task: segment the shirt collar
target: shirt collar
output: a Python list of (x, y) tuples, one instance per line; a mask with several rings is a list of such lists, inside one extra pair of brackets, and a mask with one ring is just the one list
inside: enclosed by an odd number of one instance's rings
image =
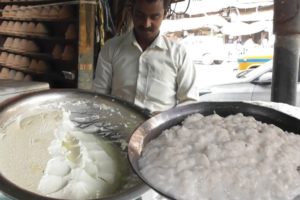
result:
[[(152, 43), (149, 47), (149, 48), (153, 48), (157, 47), (161, 49), (167, 49), (167, 47), (164, 36), (160, 33), (159, 34), (157, 37)], [(140, 46), (139, 45), (134, 35), (134, 34), (132, 29), (129, 33), (129, 38), (128, 42), (136, 46)]]

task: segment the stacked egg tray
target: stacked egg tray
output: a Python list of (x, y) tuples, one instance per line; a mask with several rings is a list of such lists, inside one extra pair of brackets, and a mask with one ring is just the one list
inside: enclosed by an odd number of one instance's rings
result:
[(0, 72), (0, 79), (5, 79), (3, 80), (7, 79), (11, 80), (26, 81), (30, 81), (32, 80), (32, 76), (23, 72), (19, 71), (18, 71), (4, 67), (3, 66)]
[(10, 5), (6, 5), (3, 10), (2, 16), (5, 17), (10, 17), (24, 19), (33, 19), (37, 18), (54, 19), (59, 19), (57, 20), (65, 19), (69, 19), (73, 17), (72, 11), (70, 7), (65, 5), (61, 6), (28, 6)]
[[(49, 82), (51, 86), (58, 87), (63, 86), (63, 84), (76, 86), (78, 66), (78, 7), (67, 3), (63, 1), (56, 2), (42, 1), (36, 0), (32, 1), (16, 0), (0, 0), (0, 79), (15, 79), (14, 74), (23, 74), (24, 80), (27, 75), (31, 75), (30, 80), (39, 81), (44, 81)], [(68, 72), (73, 74), (72, 78), (66, 77), (64, 71)]]
[(3, 52), (0, 55), (0, 64), (2, 64), (2, 66), (6, 66), (10, 68), (15, 68), (16, 70), (20, 69), (21, 70), (28, 70), (32, 72), (40, 73), (44, 73), (48, 71), (49, 69), (49, 64), (46, 62), (42, 60), (35, 59), (29, 58), (29, 57), (11, 53)]
[[(32, 54), (41, 52), (41, 48), (37, 45), (35, 41), (27, 39), (17, 38), (11, 37), (7, 37), (4, 42), (2, 46), (3, 51), (4, 50), (8, 50), (12, 51), (16, 53), (28, 53), (26, 54), (32, 53)], [(44, 54), (46, 55), (43, 56), (47, 57), (47, 55), (51, 59), (60, 59), (68, 61), (68, 60), (72, 60), (76, 57), (76, 52), (74, 46), (70, 44), (65, 45), (59, 44), (55, 44), (52, 50), (51, 51), (51, 55)], [(7, 58), (3, 54), (2, 59), (3, 59)]]

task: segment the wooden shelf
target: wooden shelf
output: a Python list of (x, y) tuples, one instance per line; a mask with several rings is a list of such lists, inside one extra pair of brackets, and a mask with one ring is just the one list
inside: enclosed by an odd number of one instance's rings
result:
[[(11, 21), (21, 23), (28, 22), (41, 23), (46, 26), (47, 30), (49, 31), (47, 35), (32, 35), (35, 33), (10, 32), (0, 31), (0, 43), (3, 45), (7, 37), (26, 39), (34, 41), (39, 47), (41, 52), (28, 52), (16, 49), (5, 48), (0, 46), (0, 51), (28, 57), (29, 59), (44, 60), (50, 67), (48, 72), (39, 72), (31, 70), (27, 68), (21, 68), (13, 66), (8, 66), (4, 64), (0, 64), (0, 68), (4, 67), (9, 69), (19, 71), (31, 75), (34, 81), (42, 81), (49, 82), (49, 84), (55, 88), (66, 87), (76, 88), (79, 74), (78, 71), (78, 58), (79, 50), (78, 52), (79, 40), (79, 16), (80, 2), (76, 2), (72, 0), (0, 0), (0, 9), (4, 9), (5, 5), (13, 5), (29, 7), (52, 6), (56, 5), (61, 7), (65, 5), (71, 5), (70, 9), (74, 17), (62, 18), (49, 18), (28, 16), (28, 18), (24, 18), (11, 12), (12, 15), (0, 16), (0, 23), (4, 21)], [(52, 56), (52, 52), (56, 44), (59, 45), (63, 48), (67, 45), (72, 45), (76, 54), (73, 60), (67, 60), (57, 59)], [(65, 36), (67, 29), (70, 24), (74, 24), (77, 37), (73, 39), (66, 39)], [(96, 0), (92, 0), (90, 1), (96, 2)]]
[(39, 53), (27, 52), (23, 52), (16, 50), (0, 47), (0, 50), (3, 51), (10, 53), (17, 54), (30, 57), (44, 60), (53, 60), (52, 56), (48, 55), (50, 54), (43, 53)]
[(45, 53), (41, 53), (27, 52), (23, 52), (11, 49), (0, 47), (0, 51), (4, 51), (10, 53), (16, 54), (29, 57), (32, 58), (39, 59), (47, 61), (50, 61), (56, 64), (66, 66), (76, 66), (76, 62), (75, 61), (71, 61), (58, 59), (53, 58), (52, 55)]
[(9, 36), (13, 36), (26, 39), (31, 39), (46, 40), (55, 42), (66, 43), (73, 43), (78, 39), (66, 39), (62, 37), (55, 37), (47, 36), (31, 35), (19, 33), (12, 33), (4, 32), (0, 32), (0, 35)]
[(0, 66), (14, 70), (23, 72), (25, 73), (37, 75), (47, 74), (50, 72), (39, 72), (28, 69), (29, 68), (17, 67), (9, 66), (4, 64), (0, 64)]
[(7, 1), (9, 0), (5, 1), (3, 0), (1, 1), (0, 2), (0, 6), (1, 4), (4, 5), (30, 5), (28, 4), (33, 5), (37, 5), (53, 3), (60, 3), (67, 2), (71, 2), (74, 0), (36, 0), (20, 1)]
[(31, 70), (27, 68), (14, 67), (3, 64), (0, 64), (0, 67), (4, 67), (10, 69), (10, 70), (14, 70), (18, 71), (31, 75), (40, 79), (43, 78), (43, 80), (51, 81), (54, 80), (61, 81), (74, 82), (76, 79), (76, 74), (73, 72), (69, 72), (69, 74), (75, 74), (74, 75), (74, 77), (72, 77), (73, 79), (70, 78), (70, 75), (68, 76), (66, 75), (66, 71), (63, 71), (59, 73), (49, 71), (45, 72), (39, 72)]
[(65, 23), (72, 23), (77, 22), (77, 19), (73, 19), (67, 18), (63, 19), (62, 17), (62, 19), (56, 18), (57, 19), (37, 18), (26, 18), (10, 17), (0, 17), (0, 20), (15, 21), (32, 22), (51, 22), (58, 23), (56, 22)]

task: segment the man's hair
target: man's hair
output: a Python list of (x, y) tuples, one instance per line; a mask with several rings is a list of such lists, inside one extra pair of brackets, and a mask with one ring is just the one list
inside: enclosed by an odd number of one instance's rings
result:
[[(170, 7), (171, 1), (172, 0), (143, 0), (149, 3), (155, 2), (158, 1), (163, 1), (164, 5), (165, 15), (167, 13)], [(133, 8), (135, 4), (137, 2), (135, 1), (140, 1), (138, 0), (131, 0), (131, 4)]]

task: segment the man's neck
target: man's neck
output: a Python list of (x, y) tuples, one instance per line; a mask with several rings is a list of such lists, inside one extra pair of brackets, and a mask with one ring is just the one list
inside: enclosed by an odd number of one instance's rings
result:
[(152, 41), (143, 40), (137, 37), (138, 36), (134, 33), (136, 40), (144, 52), (151, 44), (152, 44), (154, 40), (158, 37), (159, 33), (158, 33), (156, 37), (151, 40)]

